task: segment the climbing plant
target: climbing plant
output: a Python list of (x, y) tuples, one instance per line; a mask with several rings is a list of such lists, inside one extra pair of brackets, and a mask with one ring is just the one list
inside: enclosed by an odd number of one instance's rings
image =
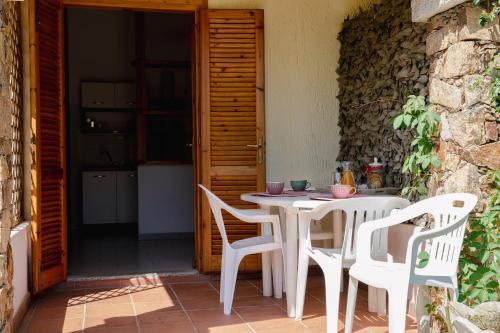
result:
[(471, 305), (476, 305), (488, 301), (495, 301), (500, 300), (500, 292), (498, 280), (500, 276), (500, 238), (498, 232), (500, 225), (500, 170), (490, 171), (488, 175), (490, 180), (491, 188), (491, 196), (489, 200), (487, 208), (481, 217), (471, 219), (469, 222), (469, 230), (465, 236), (459, 264), (460, 270), (458, 275), (460, 292), (459, 301)]
[(485, 26), (495, 21), (500, 14), (500, 0), (472, 0), (472, 4), (477, 7), (481, 7), (484, 9), (480, 15), (479, 20), (480, 25), (484, 27)]
[(431, 167), (439, 167), (440, 161), (438, 157), (433, 151), (434, 139), (440, 120), (439, 115), (432, 110), (432, 106), (426, 104), (425, 97), (421, 96), (410, 95), (402, 109), (392, 120), (394, 129), (407, 130), (412, 131), (415, 136), (411, 143), (412, 152), (405, 158), (402, 169), (402, 172), (411, 176), (411, 183), (402, 190), (402, 194), (413, 201), (428, 195), (427, 182), (430, 176)]
[(492, 61), (490, 61), (485, 71), (486, 76), (488, 81), (490, 81), (489, 94), (490, 94), (492, 106), (496, 109), (496, 112), (500, 112), (500, 53), (497, 53), (494, 57)]

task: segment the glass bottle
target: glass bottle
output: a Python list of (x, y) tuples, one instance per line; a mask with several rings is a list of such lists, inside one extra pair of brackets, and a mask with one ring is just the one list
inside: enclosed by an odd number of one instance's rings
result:
[(349, 185), (353, 187), (355, 187), (354, 177), (351, 168), (351, 162), (347, 161), (342, 161), (341, 164), (343, 169), (342, 173), (341, 184), (344, 185)]

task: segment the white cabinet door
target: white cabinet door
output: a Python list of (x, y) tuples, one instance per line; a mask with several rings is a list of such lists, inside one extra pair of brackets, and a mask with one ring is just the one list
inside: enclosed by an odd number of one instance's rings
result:
[(124, 109), (136, 108), (136, 83), (115, 83), (115, 107)]
[(104, 171), (100, 172), (83, 172), (83, 224), (90, 224), (116, 223), (116, 204), (117, 200), (116, 189), (116, 172), (112, 171)]
[(107, 108), (113, 108), (115, 104), (115, 83), (97, 82), (81, 82), (81, 104), (82, 108), (92, 108), (96, 109)]
[(138, 208), (137, 210), (138, 202), (137, 175), (137, 171), (119, 171), (115, 174), (117, 174), (117, 223), (137, 223), (138, 219)]

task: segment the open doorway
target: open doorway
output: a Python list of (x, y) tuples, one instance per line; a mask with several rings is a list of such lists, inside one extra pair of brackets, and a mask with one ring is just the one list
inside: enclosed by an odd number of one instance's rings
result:
[(71, 8), (65, 11), (66, 52), (65, 61), (66, 95), (68, 246), (68, 275), (74, 277), (113, 276), (157, 272), (184, 272), (193, 270), (194, 236), (193, 123), (193, 34), (194, 18), (192, 14)]

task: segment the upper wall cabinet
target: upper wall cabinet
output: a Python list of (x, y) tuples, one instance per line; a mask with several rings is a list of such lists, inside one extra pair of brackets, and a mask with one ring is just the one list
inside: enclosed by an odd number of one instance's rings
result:
[(114, 89), (115, 91), (114, 83), (88, 82), (83, 82), (81, 85), (81, 103), (83, 108), (113, 108), (115, 103), (114, 100)]
[(81, 82), (81, 108), (98, 109), (127, 109), (136, 108), (136, 87), (135, 83), (124, 83), (102, 82)]
[(136, 108), (136, 83), (115, 83), (115, 108)]

